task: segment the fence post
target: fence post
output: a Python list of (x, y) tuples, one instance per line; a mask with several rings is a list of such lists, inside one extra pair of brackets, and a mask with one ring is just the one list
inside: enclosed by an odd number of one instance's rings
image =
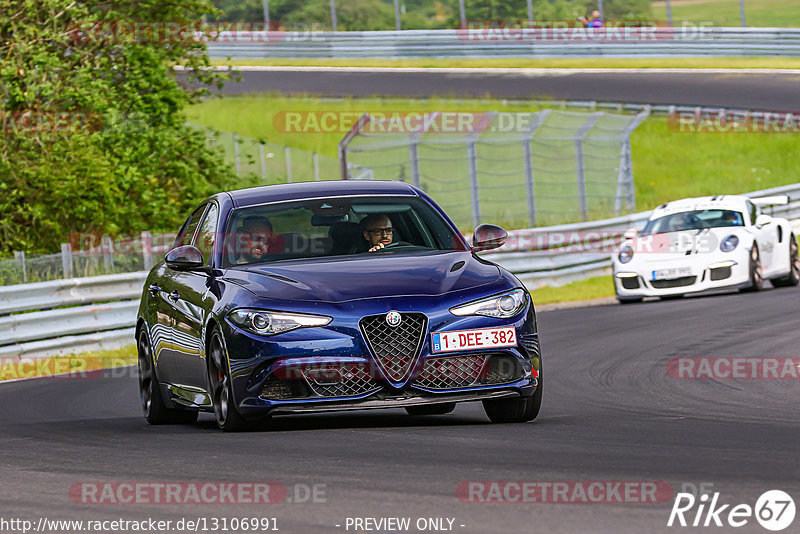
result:
[(266, 181), (266, 163), (264, 151), (264, 143), (259, 141), (259, 153), (260, 157), (261, 175), (262, 179)]
[(291, 158), (290, 147), (285, 146), (284, 150), (285, 154), (286, 173), (287, 179), (287, 183), (292, 183), (292, 175)]
[(477, 227), (481, 220), (480, 211), (479, 189), (477, 171), (477, 162), (476, 145), (474, 137), (471, 137), (467, 144), (467, 149), (471, 197), (472, 211), (472, 217), (473, 227)]
[(112, 247), (113, 247), (111, 239), (108, 235), (101, 238), (101, 244), (103, 253), (104, 267), (107, 273), (113, 272), (114, 262), (113, 263)]
[(530, 226), (535, 226), (536, 222), (535, 193), (535, 186), (532, 159), (532, 139), (535, 132), (545, 121), (551, 112), (551, 110), (545, 110), (535, 113), (535, 117), (527, 133), (527, 137), (523, 141), (523, 150), (525, 161), (526, 187), (529, 219)]
[(337, 18), (335, 0), (330, 0), (330, 8), (332, 25), (332, 29), (333, 31), (337, 31)]
[(319, 181), (320, 179), (319, 159), (319, 155), (315, 152), (313, 152), (312, 157), (313, 161), (314, 173), (314, 177), (315, 181)]
[(142, 247), (144, 269), (147, 271), (151, 270), (154, 265), (153, 242), (151, 233), (148, 231), (144, 231), (141, 233)]
[(409, 134), (409, 155), (410, 169), (412, 184), (416, 187), (421, 187), (420, 171), (419, 167), (418, 148), (418, 135), (413, 133)]
[[(632, 162), (632, 154), (630, 138), (633, 132), (650, 114), (651, 110), (650, 106), (646, 106), (627, 125), (620, 136), (620, 140), (622, 144), (618, 174), (617, 186), (615, 202), (615, 213), (620, 215), (622, 199), (626, 197), (631, 210), (635, 210), (635, 191)], [(675, 110), (674, 106), (671, 106), (669, 112), (671, 118)], [(627, 195), (624, 193), (627, 188)]]
[(20, 264), (22, 272), (23, 283), (27, 283), (27, 273), (26, 256), (24, 251), (15, 251), (14, 254), (15, 258)]
[(71, 244), (67, 243), (61, 244), (62, 266), (63, 276), (65, 279), (72, 278), (73, 274), (73, 266), (72, 249)]
[(232, 134), (234, 151), (235, 167), (237, 176), (241, 176), (240, 160), (239, 149), (239, 142), (238, 135), (235, 133)]
[(585, 222), (588, 218), (588, 212), (586, 192), (585, 169), (583, 153), (583, 141), (589, 131), (604, 113), (602, 112), (595, 112), (589, 117), (579, 129), (576, 135), (575, 143), (576, 153), (576, 158), (577, 180), (579, 201), (582, 218)]

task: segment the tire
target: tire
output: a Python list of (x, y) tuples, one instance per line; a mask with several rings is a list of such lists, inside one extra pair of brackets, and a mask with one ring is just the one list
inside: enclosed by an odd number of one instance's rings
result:
[(793, 233), (790, 236), (789, 256), (790, 270), (790, 274), (784, 277), (774, 279), (770, 281), (774, 287), (784, 287), (797, 286), (800, 282), (800, 256), (798, 256), (798, 243)]
[(760, 257), (757, 245), (754, 243), (751, 251), (749, 261), (750, 277), (750, 286), (741, 290), (743, 292), (757, 292), (762, 290), (764, 282), (762, 272), (761, 270)]
[(233, 395), (232, 386), (227, 356), (226, 356), (221, 332), (215, 326), (209, 339), (208, 348), (208, 376), (213, 410), (218, 427), (222, 430), (228, 432), (235, 432), (247, 429), (250, 425), (237, 410)]
[(492, 423), (520, 423), (535, 420), (540, 411), (542, 400), (542, 379), (540, 375), (536, 390), (532, 396), (520, 398), (508, 399), (484, 400), (483, 404), (486, 414)]
[(199, 412), (192, 410), (171, 409), (166, 406), (163, 398), (160, 384), (153, 363), (152, 349), (146, 328), (141, 328), (137, 339), (139, 375), (138, 379), (141, 404), (145, 418), (150, 425), (176, 424), (191, 424), (196, 422)]
[(409, 415), (415, 416), (430, 415), (443, 415), (451, 413), (456, 407), (455, 401), (450, 403), (428, 405), (410, 406), (404, 408)]
[(621, 304), (629, 304), (640, 303), (643, 301), (643, 297), (631, 297), (623, 298), (617, 297), (618, 302)]

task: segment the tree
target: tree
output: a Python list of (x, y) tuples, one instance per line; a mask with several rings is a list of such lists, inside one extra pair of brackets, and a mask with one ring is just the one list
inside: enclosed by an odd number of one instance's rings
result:
[(209, 91), (201, 88), (191, 89), (176, 78), (172, 65), (183, 65), (190, 69), (192, 86), (221, 85), (226, 78), (204, 67), (210, 66), (203, 42), (192, 37), (194, 33), (168, 33), (179, 26), (189, 27), (214, 8), (207, 0), (183, 0), (177, 4), (158, 0), (71, 1), (67, 0), (3, 0), (4, 15), (0, 21), (0, 80), (2, 86), (0, 148), (0, 254), (12, 251), (50, 252), (76, 232), (114, 233), (147, 230), (174, 230), (195, 204), (207, 195), (230, 186), (235, 178), (221, 156), (207, 147), (204, 135), (185, 124), (184, 107)]

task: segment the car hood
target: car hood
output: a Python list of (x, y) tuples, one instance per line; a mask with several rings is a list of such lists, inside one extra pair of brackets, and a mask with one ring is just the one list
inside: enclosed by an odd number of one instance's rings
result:
[(492, 283), (500, 277), (500, 270), (496, 265), (481, 259), (468, 252), (440, 251), (425, 253), (406, 254), (397, 252), (289, 261), (252, 265), (229, 269), (225, 274), (226, 280), (241, 286), (262, 297), (280, 300), (339, 302), (360, 299), (399, 296), (434, 296), (481, 286)]

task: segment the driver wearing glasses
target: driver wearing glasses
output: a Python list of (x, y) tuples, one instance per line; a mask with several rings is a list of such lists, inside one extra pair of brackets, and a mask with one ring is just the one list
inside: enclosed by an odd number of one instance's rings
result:
[(393, 242), (393, 230), (389, 217), (385, 214), (370, 214), (361, 221), (364, 239), (367, 241), (370, 247), (368, 252), (373, 252), (381, 249)]

